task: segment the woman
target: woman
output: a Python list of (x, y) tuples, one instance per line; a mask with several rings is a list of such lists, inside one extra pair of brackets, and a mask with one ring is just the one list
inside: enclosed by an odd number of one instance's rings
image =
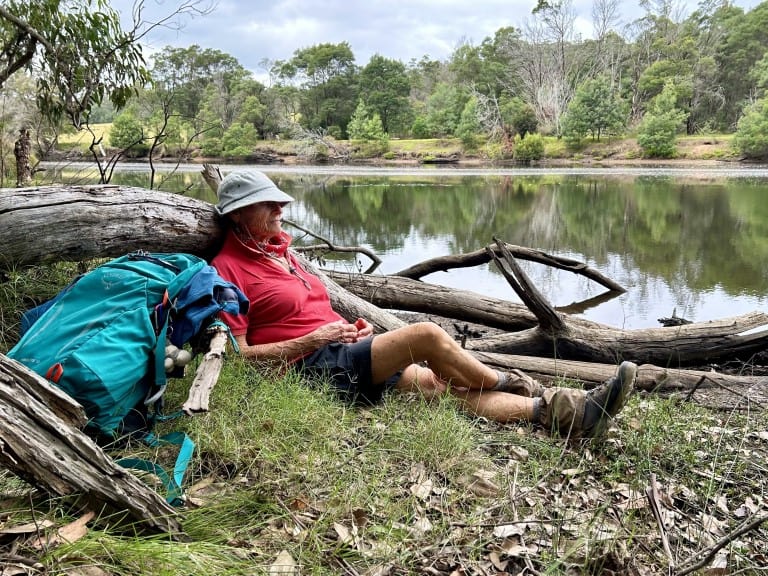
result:
[(239, 286), (251, 302), (248, 316), (225, 316), (243, 356), (252, 360), (286, 362), (309, 375), (327, 375), (339, 392), (355, 400), (370, 403), (378, 401), (387, 390), (417, 391), (429, 398), (448, 392), (458, 397), (463, 407), (472, 414), (503, 422), (526, 420), (571, 437), (594, 437), (603, 432), (612, 417), (622, 408), (634, 382), (637, 367), (630, 362), (622, 363), (615, 378), (589, 392), (566, 388), (546, 388), (517, 370), (506, 373), (496, 371), (478, 361), (441, 328), (433, 323), (419, 323), (376, 335), (371, 324), (361, 317), (349, 322), (332, 309), (327, 291), (319, 278), (305, 270), (289, 250), (291, 238), (282, 228), (282, 208), (293, 199), (262, 173), (254, 171), (241, 171), (228, 174), (219, 185), (217, 211), (229, 225), (223, 248), (212, 262), (222, 277)]

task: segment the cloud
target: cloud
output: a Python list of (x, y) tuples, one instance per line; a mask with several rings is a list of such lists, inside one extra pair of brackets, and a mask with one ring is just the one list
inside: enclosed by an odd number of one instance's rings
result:
[[(264, 76), (263, 61), (289, 60), (296, 50), (324, 43), (336, 44), (345, 41), (350, 44), (357, 64), (364, 66), (375, 53), (407, 63), (428, 56), (433, 59), (445, 60), (462, 41), (478, 45), (487, 37), (492, 37), (499, 28), (507, 26), (521, 27), (530, 17), (537, 0), (218, 0), (209, 14), (192, 18), (183, 15), (175, 20), (181, 29), (160, 28), (151, 34), (149, 48), (157, 50), (167, 45), (182, 47), (193, 45), (222, 51), (235, 57), (244, 67), (260, 77)], [(584, 38), (591, 34), (591, 0), (573, 0), (573, 7), (577, 14), (576, 29)], [(172, 13), (183, 0), (145, 0), (145, 17), (158, 18)], [(618, 12), (626, 21), (641, 16), (636, 1), (624, 0)], [(134, 0), (111, 0), (111, 5), (123, 14), (124, 19), (129, 19)], [(747, 9), (759, 0), (738, 0), (734, 3)]]

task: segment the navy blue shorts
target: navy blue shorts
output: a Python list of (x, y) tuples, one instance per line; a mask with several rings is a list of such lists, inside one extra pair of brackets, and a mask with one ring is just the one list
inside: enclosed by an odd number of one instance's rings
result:
[(366, 405), (371, 405), (379, 402), (387, 391), (391, 390), (400, 378), (401, 372), (395, 374), (383, 383), (373, 384), (372, 379), (371, 346), (373, 338), (366, 338), (352, 344), (332, 343), (324, 346), (308, 356), (298, 361), (296, 365), (304, 374), (330, 380), (336, 392), (345, 400)]

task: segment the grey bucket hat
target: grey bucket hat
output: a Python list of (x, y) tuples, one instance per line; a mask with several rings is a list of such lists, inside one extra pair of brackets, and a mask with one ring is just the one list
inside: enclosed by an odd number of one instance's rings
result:
[(220, 182), (217, 192), (219, 202), (215, 207), (218, 214), (225, 215), (246, 206), (261, 202), (280, 202), (285, 203), (294, 201), (294, 198), (279, 189), (267, 176), (260, 172), (251, 170), (234, 172), (229, 174)]

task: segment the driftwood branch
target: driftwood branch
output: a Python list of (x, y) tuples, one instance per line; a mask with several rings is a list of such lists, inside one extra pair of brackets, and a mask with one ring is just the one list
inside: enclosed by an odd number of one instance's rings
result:
[(500, 258), (493, 250), (488, 250), (489, 254), (494, 260), (497, 266), (522, 301), (537, 317), (540, 330), (557, 335), (567, 331), (566, 324), (529, 279), (515, 260), (512, 254), (501, 240), (494, 239), (501, 256)]
[(81, 493), (93, 506), (124, 513), (148, 529), (180, 536), (182, 531), (174, 509), (161, 497), (129, 472), (116, 464), (88, 437), (76, 427), (85, 423), (85, 416), (78, 404), (52, 389), (47, 381), (14, 360), (0, 354), (0, 464), (35, 486), (41, 486), (58, 496)]
[[(506, 249), (516, 258), (544, 264), (548, 266), (578, 274), (596, 282), (613, 292), (623, 293), (627, 290), (619, 284), (584, 263), (568, 258), (555, 256), (539, 250), (512, 245), (505, 244)], [(498, 245), (492, 245), (480, 250), (465, 254), (444, 256), (427, 260), (393, 274), (414, 279), (419, 279), (436, 272), (458, 268), (473, 267), (491, 262), (492, 258), (488, 251), (498, 251)]]
[(209, 397), (218, 380), (224, 361), (228, 336), (228, 330), (222, 326), (216, 326), (210, 330), (213, 334), (210, 340), (209, 347), (196, 371), (195, 377), (190, 387), (188, 398), (182, 406), (182, 410), (188, 415), (209, 411)]

